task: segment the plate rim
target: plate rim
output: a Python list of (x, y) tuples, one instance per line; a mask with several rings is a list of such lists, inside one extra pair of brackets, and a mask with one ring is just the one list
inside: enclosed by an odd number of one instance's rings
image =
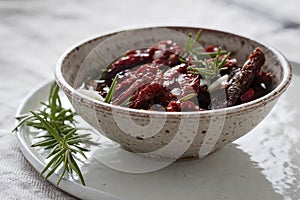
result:
[[(107, 200), (120, 200), (125, 198), (118, 197), (109, 193), (92, 188), (88, 186), (84, 186), (77, 182), (63, 178), (59, 186), (55, 185), (59, 177), (57, 174), (53, 174), (47, 179), (51, 184), (72, 196), (82, 199), (99, 199), (99, 198)], [(45, 165), (41, 161), (33, 152), (28, 144), (25, 139), (25, 130), (21, 127), (17, 130), (16, 135), (19, 147), (22, 153), (26, 159), (33, 167), (39, 174)], [(30, 100), (35, 95), (41, 90), (46, 88), (50, 86), (50, 84), (56, 81), (52, 78), (42, 82), (29, 91), (27, 95), (23, 99), (18, 107), (17, 111), (15, 115), (16, 116), (20, 115), (26, 106), (26, 105)], [(289, 61), (293, 68), (293, 75), (300, 75), (300, 62)], [(15, 125), (18, 124), (18, 120), (15, 120)]]

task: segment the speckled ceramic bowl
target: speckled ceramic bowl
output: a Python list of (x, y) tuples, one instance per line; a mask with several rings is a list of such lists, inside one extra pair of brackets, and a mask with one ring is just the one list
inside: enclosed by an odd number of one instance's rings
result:
[[(155, 27), (123, 31), (97, 36), (80, 43), (71, 48), (62, 56), (57, 65), (55, 73), (57, 82), (81, 117), (107, 137), (123, 146), (127, 150), (151, 157), (171, 160), (196, 158), (203, 157), (246, 134), (262, 121), (271, 110), (280, 96), (288, 87), (292, 76), (290, 64), (281, 53), (274, 49), (251, 39), (230, 33), (210, 29), (189, 27)], [(137, 110), (107, 104), (84, 95), (76, 90), (83, 83), (90, 79), (98, 79), (101, 69), (95, 59), (98, 54), (105, 57), (106, 61), (111, 62), (126, 50), (134, 48), (138, 49), (147, 47), (163, 39), (172, 39), (179, 43), (184, 42), (186, 35), (191, 33), (195, 35), (199, 29), (203, 30), (200, 42), (203, 46), (215, 44), (235, 53), (236, 58), (243, 63), (251, 51), (256, 47), (262, 47), (267, 60), (262, 70), (271, 72), (274, 76), (272, 92), (260, 98), (247, 103), (229, 108), (197, 112), (165, 112)]]

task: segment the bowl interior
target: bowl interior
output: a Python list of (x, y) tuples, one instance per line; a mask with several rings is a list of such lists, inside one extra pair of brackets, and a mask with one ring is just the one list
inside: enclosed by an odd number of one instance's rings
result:
[[(193, 37), (199, 32), (200, 28), (180, 27), (160, 27), (158, 28), (145, 28), (118, 32), (101, 36), (95, 37), (71, 49), (63, 58), (60, 70), (64, 80), (74, 89), (78, 88), (84, 83), (86, 83), (90, 80), (98, 79), (104, 69), (113, 61), (129, 49), (139, 49), (146, 48), (162, 40), (172, 40), (184, 47), (190, 33)], [(229, 51), (234, 53), (234, 56), (238, 61), (241, 66), (244, 63), (248, 55), (257, 47), (262, 47), (266, 57), (266, 62), (262, 69), (264, 71), (270, 71), (273, 75), (273, 88), (275, 88), (282, 82), (284, 75), (284, 70), (280, 59), (274, 50), (262, 44), (250, 39), (230, 33), (220, 31), (201, 28), (202, 31), (201, 37), (199, 41), (201, 46), (214, 45), (219, 46)]]

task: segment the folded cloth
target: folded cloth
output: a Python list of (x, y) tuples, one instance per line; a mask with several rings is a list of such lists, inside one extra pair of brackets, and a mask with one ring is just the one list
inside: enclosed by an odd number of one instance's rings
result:
[(38, 173), (25, 158), (19, 148), (17, 141), (16, 136), (12, 134), (8, 131), (0, 131), (0, 199), (26, 199), (35, 200), (46, 199), (65, 200), (76, 199), (61, 190), (57, 188), (38, 174)]

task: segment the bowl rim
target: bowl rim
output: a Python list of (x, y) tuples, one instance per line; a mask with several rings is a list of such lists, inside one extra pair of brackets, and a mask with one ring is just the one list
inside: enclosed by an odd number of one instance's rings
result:
[[(202, 116), (206, 115), (231, 114), (247, 111), (260, 106), (261, 104), (264, 105), (280, 96), (287, 88), (290, 85), (292, 77), (292, 69), (291, 65), (285, 56), (278, 50), (262, 42), (247, 36), (230, 32), (215, 28), (210, 28), (202, 26), (201, 27), (191, 26), (144, 26), (136, 28), (126, 28), (121, 30), (117, 30), (112, 32), (102, 33), (93, 35), (76, 43), (66, 50), (60, 57), (56, 65), (55, 70), (55, 78), (56, 82), (65, 93), (73, 98), (80, 99), (81, 104), (90, 105), (94, 105), (94, 109), (97, 110), (97, 106), (105, 107), (110, 110), (115, 110), (121, 112), (149, 115), (163, 116), (168, 115), (172, 116), (185, 115), (198, 115)], [(218, 109), (199, 111), (175, 112), (167, 112), (147, 110), (136, 109), (123, 107), (116, 105), (106, 103), (92, 98), (85, 95), (81, 93), (75, 89), (65, 80), (61, 69), (64, 62), (67, 57), (74, 51), (91, 42), (100, 38), (101, 37), (113, 35), (125, 31), (131, 31), (145, 29), (152, 29), (154, 28), (160, 28), (183, 29), (199, 29), (207, 31), (211, 31), (223, 34), (230, 34), (249, 41), (253, 41), (259, 44), (265, 48), (269, 50), (275, 55), (279, 62), (283, 70), (283, 77), (281, 81), (272, 91), (265, 95), (259, 98), (246, 103), (241, 104), (229, 107)]]

